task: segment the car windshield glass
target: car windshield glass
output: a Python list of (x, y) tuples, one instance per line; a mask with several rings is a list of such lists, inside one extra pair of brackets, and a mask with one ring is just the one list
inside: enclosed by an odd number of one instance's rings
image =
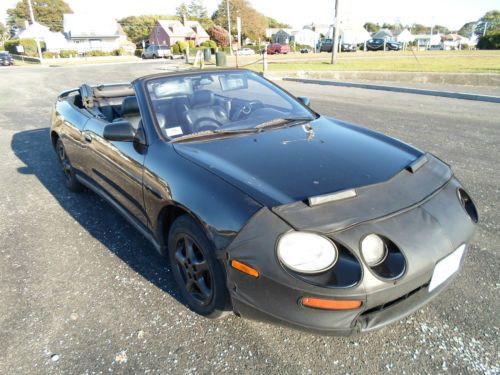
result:
[(209, 135), (218, 136), (227, 136), (254, 131), (265, 131), (278, 126), (264, 126), (275, 120), (282, 126), (286, 126), (314, 119), (317, 115), (285, 92), (255, 73), (242, 70), (243, 71), (199, 72), (190, 74), (157, 78), (147, 81), (146, 85), (156, 123), (162, 133), (168, 140), (183, 139), (192, 139)]

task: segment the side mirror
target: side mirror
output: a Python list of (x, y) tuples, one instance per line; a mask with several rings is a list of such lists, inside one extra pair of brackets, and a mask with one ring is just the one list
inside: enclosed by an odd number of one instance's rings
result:
[(128, 121), (119, 121), (110, 123), (105, 126), (103, 131), (103, 135), (104, 139), (111, 141), (132, 141), (135, 139), (135, 135), (136, 131)]
[(300, 96), (296, 98), (306, 106), (309, 106), (310, 102), (310, 99), (307, 97), (303, 96)]

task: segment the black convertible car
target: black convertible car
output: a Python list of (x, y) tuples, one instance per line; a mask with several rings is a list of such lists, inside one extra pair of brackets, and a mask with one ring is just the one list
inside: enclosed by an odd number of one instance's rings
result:
[(50, 135), (61, 164), (66, 186), (74, 192), (86, 187), (97, 193), (126, 218), (162, 253), (168, 256), (174, 277), (188, 306), (199, 314), (215, 317), (232, 310), (238, 315), (282, 322), (308, 330), (343, 335), (371, 330), (393, 322), (421, 307), (443, 290), (460, 269), (478, 218), (474, 203), (447, 165), (436, 157), (374, 131), (320, 115), (309, 108), (307, 97), (296, 98), (257, 74), (246, 70), (204, 70), (146, 76), (129, 83), (92, 86), (86, 85), (61, 93), (55, 104)]

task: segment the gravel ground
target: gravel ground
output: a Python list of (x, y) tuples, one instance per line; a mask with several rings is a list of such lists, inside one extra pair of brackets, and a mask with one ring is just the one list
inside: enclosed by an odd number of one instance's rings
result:
[(89, 191), (76, 195), (65, 190), (48, 137), (51, 106), (58, 91), (81, 84), (129, 80), (140, 75), (162, 71), (164, 62), (143, 62), (138, 64), (58, 67), (17, 67), (0, 69), (0, 192), (0, 332), (0, 374), (57, 373), (257, 373), (352, 374), (369, 373), (424, 374), (447, 373), (499, 374), (499, 292), (500, 192), (500, 105), (495, 104), (357, 89), (283, 83), (284, 87), (296, 95), (308, 95), (317, 111), (387, 133), (434, 153), (450, 163), (477, 203), (481, 221), (462, 273), (440, 297), (414, 315), (380, 331), (348, 338), (324, 337), (230, 316), (222, 320), (210, 321), (191, 312), (181, 303), (166, 263), (145, 240), (101, 200)]

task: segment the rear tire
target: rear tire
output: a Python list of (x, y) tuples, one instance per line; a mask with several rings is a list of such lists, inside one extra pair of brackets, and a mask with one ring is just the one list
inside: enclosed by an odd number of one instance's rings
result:
[(183, 215), (176, 219), (170, 228), (168, 240), (168, 255), (170, 262), (170, 268), (183, 298), (192, 311), (210, 318), (217, 318), (223, 316), (228, 311), (229, 303), (229, 295), (226, 285), (226, 276), (223, 266), (215, 255), (215, 250), (202, 230), (193, 218), (188, 215)]
[(58, 158), (64, 177), (65, 186), (72, 192), (79, 192), (83, 190), (83, 185), (76, 179), (75, 171), (70, 162), (68, 158), (63, 144), (60, 138), (58, 138), (56, 144), (56, 151)]

